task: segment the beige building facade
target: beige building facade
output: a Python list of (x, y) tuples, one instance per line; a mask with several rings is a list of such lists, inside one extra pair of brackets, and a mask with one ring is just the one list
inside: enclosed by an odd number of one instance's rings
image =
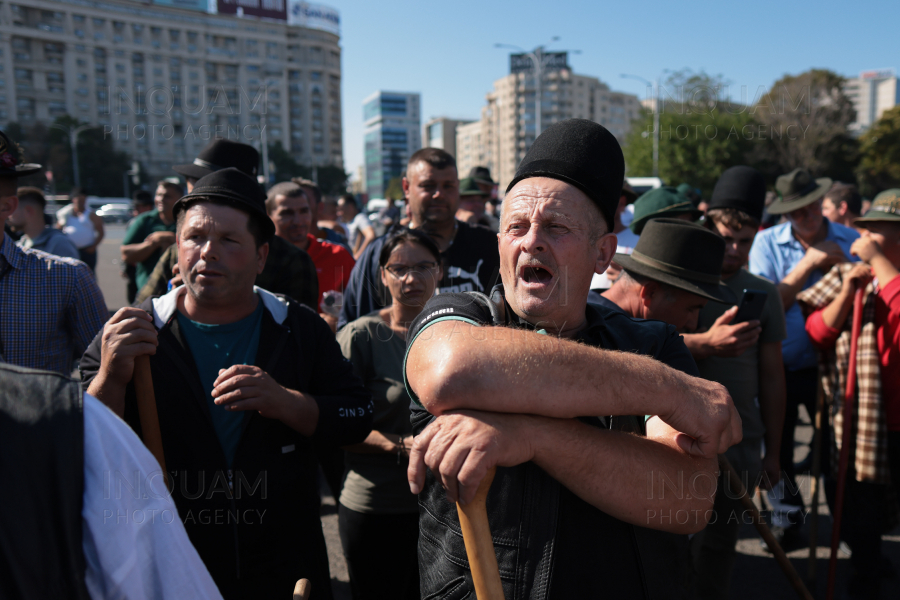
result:
[(862, 133), (873, 125), (882, 117), (883, 113), (900, 103), (900, 82), (894, 69), (863, 71), (857, 78), (850, 78), (846, 80), (844, 91), (851, 100), (857, 113), (855, 122), (850, 125), (851, 130), (858, 134)]
[(153, 176), (172, 175), (171, 165), (190, 161), (212, 138), (227, 138), (257, 146), (279, 142), (297, 161), (310, 166), (343, 165), (341, 106), (341, 53), (338, 34), (277, 21), (213, 14), (125, 0), (21, 0), (0, 3), (0, 127), (15, 121), (27, 127), (37, 122), (48, 124), (64, 114), (98, 127)]
[[(488, 166), (498, 184), (501, 197), (535, 138), (536, 128), (536, 98), (534, 77), (529, 72), (509, 75), (495, 81), (492, 92), (487, 94), (480, 120), (457, 128), (457, 161), (460, 173), (466, 173), (474, 166)], [(597, 78), (574, 74), (568, 68), (546, 73), (542, 80), (541, 125), (543, 129), (558, 121), (571, 118), (583, 118), (602, 124), (622, 141), (630, 130), (631, 122), (639, 116), (640, 103), (637, 96), (613, 91)]]

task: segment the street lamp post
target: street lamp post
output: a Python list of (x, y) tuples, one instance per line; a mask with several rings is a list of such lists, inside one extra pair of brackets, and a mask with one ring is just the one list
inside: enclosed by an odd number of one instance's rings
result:
[[(538, 46), (532, 51), (526, 51), (520, 47), (508, 44), (498, 43), (494, 43), (495, 48), (508, 48), (516, 50), (524, 55), (529, 57), (532, 62), (535, 80), (536, 97), (535, 112), (535, 139), (542, 133), (542, 81), (543, 71), (545, 64), (544, 45)], [(558, 40), (559, 36), (554, 36), (547, 45)]]
[(660, 127), (660, 80), (658, 76), (655, 85), (642, 77), (634, 75), (622, 74), (621, 78), (628, 78), (638, 80), (643, 82), (649, 87), (654, 88), (654, 126), (653, 149), (653, 177), (659, 177), (659, 149)]
[(94, 128), (97, 126), (86, 124), (73, 128), (58, 124), (51, 124), (50, 127), (66, 132), (69, 138), (71, 152), (73, 159), (73, 177), (75, 187), (81, 187), (80, 175), (78, 159), (77, 142), (78, 135), (82, 132), (88, 129)]

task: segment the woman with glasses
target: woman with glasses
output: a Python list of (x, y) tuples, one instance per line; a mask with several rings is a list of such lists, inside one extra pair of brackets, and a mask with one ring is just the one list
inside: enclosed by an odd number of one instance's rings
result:
[(380, 276), (393, 301), (391, 305), (347, 324), (336, 336), (344, 354), (373, 396), (373, 431), (362, 443), (346, 448), (346, 471), (338, 508), (340, 536), (348, 567), (353, 600), (373, 598), (419, 598), (417, 551), (418, 527), (417, 497), (410, 493), (407, 478), (408, 455), (413, 438), (409, 414), (409, 398), (404, 386), (402, 373), (408, 327), (433, 295), (442, 277), (440, 252), (434, 242), (421, 231), (402, 229), (388, 237), (380, 254)]

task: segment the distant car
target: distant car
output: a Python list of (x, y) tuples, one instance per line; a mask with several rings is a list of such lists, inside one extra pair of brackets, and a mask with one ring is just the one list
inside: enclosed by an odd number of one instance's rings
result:
[(101, 206), (95, 213), (102, 218), (105, 223), (124, 223), (132, 218), (132, 209), (130, 204), (120, 203), (110, 203)]

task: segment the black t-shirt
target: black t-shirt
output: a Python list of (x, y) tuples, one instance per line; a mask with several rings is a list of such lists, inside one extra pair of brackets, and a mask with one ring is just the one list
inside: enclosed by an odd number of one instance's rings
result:
[[(499, 256), (497, 235), (488, 229), (458, 221), (458, 228), (453, 243), (442, 255), (443, 276), (438, 289), (438, 294), (472, 291), (488, 293), (499, 280)], [(390, 304), (391, 299), (381, 282), (379, 268), (379, 260), (382, 248), (390, 232), (369, 244), (354, 267), (344, 292), (344, 301), (338, 323), (339, 327)]]
[[(549, 598), (641, 598), (645, 596), (640, 555), (634, 530), (640, 530), (593, 507), (562, 486), (560, 493)], [(696, 364), (676, 329), (660, 321), (635, 319), (621, 312), (588, 303), (586, 307), (587, 326), (576, 337), (577, 341), (599, 348), (629, 351), (653, 357), (674, 368), (694, 376), (698, 375)], [(473, 294), (441, 294), (431, 299), (410, 327), (407, 338), (411, 347), (418, 335), (432, 324), (445, 320), (459, 320), (480, 326), (501, 325), (533, 329), (531, 325), (515, 315), (503, 297), (502, 286), (496, 286), (489, 299)], [(651, 579), (650, 588), (671, 583), (673, 597), (678, 594), (680, 572), (687, 568), (686, 537), (657, 531), (641, 530), (652, 536), (669, 560), (663, 565), (653, 564), (654, 574), (643, 573)], [(411, 420), (417, 436), (434, 418), (418, 402), (408, 383), (404, 363), (404, 380), (411, 397)], [(644, 433), (642, 414), (631, 418), (618, 416), (619, 423), (632, 423), (623, 429), (641, 428), (638, 433)], [(580, 421), (599, 427), (608, 427), (611, 420), (586, 415)]]

